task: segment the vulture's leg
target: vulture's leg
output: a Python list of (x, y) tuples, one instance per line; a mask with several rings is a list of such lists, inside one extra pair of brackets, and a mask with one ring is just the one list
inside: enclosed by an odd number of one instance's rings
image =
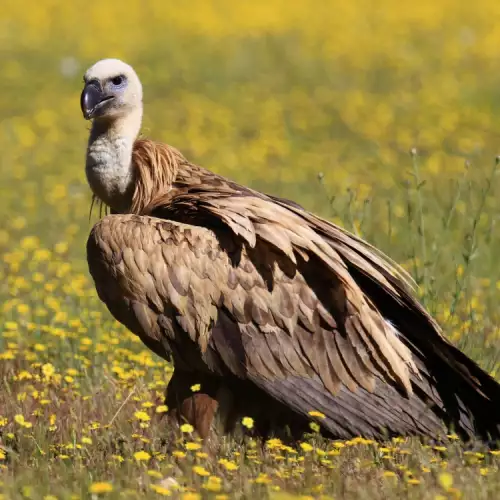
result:
[[(222, 436), (230, 434), (232, 439), (241, 440), (247, 435), (264, 438), (277, 437), (288, 442), (294, 442), (302, 438), (304, 432), (310, 432), (308, 419), (298, 415), (279, 402), (274, 400), (250, 382), (240, 382), (227, 385), (222, 377), (216, 377), (198, 372), (190, 372), (176, 368), (167, 388), (165, 404), (170, 408), (166, 416), (173, 428), (186, 422), (192, 425), (199, 436), (204, 440), (210, 451), (216, 451)], [(242, 421), (244, 417), (250, 417), (255, 421), (253, 430), (243, 428)], [(200, 390), (193, 392), (192, 386), (200, 384)]]
[(187, 422), (193, 426), (201, 438), (205, 439), (208, 435), (211, 428), (214, 417), (218, 407), (212, 384), (203, 383), (203, 388), (198, 391), (193, 391), (192, 387), (197, 384), (202, 385), (202, 378), (199, 374), (195, 374), (175, 369), (166, 391), (166, 404), (169, 410), (169, 414), (175, 418), (180, 425)]
[[(222, 380), (216, 377), (212, 377), (205, 374), (184, 371), (175, 369), (166, 391), (166, 404), (168, 408), (168, 416), (171, 423), (176, 422), (179, 426), (186, 422), (192, 425), (197, 433), (211, 449), (217, 447), (219, 437), (227, 432), (232, 400), (231, 394), (222, 386)], [(192, 387), (199, 384), (200, 390), (193, 391)]]

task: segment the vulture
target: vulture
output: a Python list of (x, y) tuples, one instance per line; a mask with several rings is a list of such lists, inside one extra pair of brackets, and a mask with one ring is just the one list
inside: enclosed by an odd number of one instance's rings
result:
[(315, 420), (324, 436), (334, 439), (348, 439), (358, 436), (379, 440), (394, 436), (417, 436), (433, 440), (446, 439), (446, 433), (454, 432), (467, 441), (493, 442), (500, 438), (500, 386), (488, 373), (445, 338), (437, 323), (414, 296), (412, 281), (402, 268), (369, 243), (293, 202), (253, 190), (191, 163), (175, 148), (140, 135), (143, 110), (143, 88), (134, 68), (117, 59), (102, 59), (86, 70), (81, 98), (82, 114), (91, 124), (86, 157), (86, 177), (95, 199), (110, 210), (92, 228), (87, 241), (87, 261), (98, 295), (113, 316), (159, 356), (173, 363), (174, 371), (165, 395), (170, 419), (191, 423), (201, 438), (221, 433), (230, 435), (240, 429), (243, 417), (253, 418), (255, 435), (268, 436), (285, 432), (298, 440)]

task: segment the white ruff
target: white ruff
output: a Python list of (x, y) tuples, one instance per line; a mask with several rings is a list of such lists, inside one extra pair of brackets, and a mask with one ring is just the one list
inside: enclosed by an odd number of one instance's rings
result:
[(88, 182), (95, 195), (107, 205), (118, 211), (125, 211), (130, 204), (131, 194), (131, 189), (133, 185), (133, 174), (131, 166), (131, 157), (133, 141), (126, 137), (111, 137), (107, 134), (100, 135), (93, 140), (93, 134), (91, 134), (87, 155), (86, 166), (86, 174)]

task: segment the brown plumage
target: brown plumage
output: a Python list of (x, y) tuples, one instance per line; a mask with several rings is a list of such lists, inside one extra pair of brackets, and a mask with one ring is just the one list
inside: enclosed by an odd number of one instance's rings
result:
[[(90, 184), (105, 197), (114, 213), (101, 219), (92, 229), (87, 245), (89, 267), (99, 295), (115, 318), (136, 334), (158, 355), (174, 362), (175, 372), (167, 391), (167, 403), (172, 414), (189, 420), (205, 438), (218, 417), (225, 432), (231, 432), (243, 416), (254, 417), (259, 432), (265, 435), (287, 425), (296, 437), (306, 430), (312, 410), (326, 415), (317, 420), (326, 435), (343, 438), (360, 435), (376, 438), (399, 434), (442, 437), (450, 426), (463, 437), (498, 438), (500, 434), (500, 385), (443, 337), (437, 324), (410, 293), (407, 275), (380, 252), (362, 240), (291, 202), (257, 192), (188, 162), (180, 152), (166, 145), (130, 135), (132, 145), (123, 165), (112, 164), (101, 137), (106, 134), (112, 146), (117, 131), (111, 126), (102, 133), (103, 116), (126, 120), (129, 112), (120, 114), (113, 108), (95, 116), (86, 166)], [(117, 63), (100, 62), (86, 74), (87, 87), (94, 77), (104, 81), (115, 76)], [(128, 181), (123, 189), (105, 179), (110, 170), (127, 169)], [(200, 382), (202, 391), (194, 395), (189, 387)], [(93, 112), (81, 96), (84, 112)], [(127, 73), (130, 86), (135, 74)]]

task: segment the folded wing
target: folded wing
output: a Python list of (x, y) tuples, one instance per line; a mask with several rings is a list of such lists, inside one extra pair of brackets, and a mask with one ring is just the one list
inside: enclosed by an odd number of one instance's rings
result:
[[(248, 193), (212, 192), (198, 188), (195, 193), (187, 191), (164, 204), (157, 202), (150, 212), (154, 216), (110, 215), (95, 225), (88, 242), (88, 262), (99, 294), (114, 316), (142, 338), (154, 351), (165, 357), (172, 355), (175, 366), (249, 381), (305, 418), (312, 409), (324, 413), (323, 427), (341, 438), (359, 434), (381, 437), (385, 432), (436, 435), (443, 430), (444, 422), (452, 421), (467, 434), (474, 434), (474, 424), (463, 396), (444, 397), (436, 376), (435, 358), (427, 359), (424, 345), (448, 346), (429, 318), (412, 299), (389, 264), (363, 243), (295, 206)], [(381, 311), (388, 307), (407, 309), (425, 324), (425, 332), (408, 336)]]

